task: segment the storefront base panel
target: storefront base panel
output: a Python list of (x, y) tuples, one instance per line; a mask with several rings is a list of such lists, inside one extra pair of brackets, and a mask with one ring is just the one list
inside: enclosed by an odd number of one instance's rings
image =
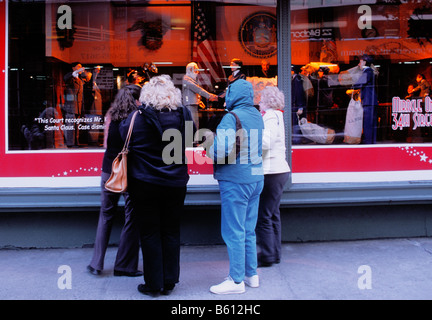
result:
[(420, 205), (395, 205), (369, 206), (310, 208), (293, 208), (283, 210), (282, 216), (283, 240), (290, 242), (353, 240), (411, 237), (427, 237), (432, 235), (432, 211), (430, 205), (418, 204)]
[[(311, 207), (286, 207), (281, 209), (283, 236), (283, 242), (332, 241), (411, 237), (428, 237), (432, 235), (432, 211), (429, 204), (421, 204), (405, 205)], [(28, 212), (10, 213), (4, 212), (0, 214), (0, 249), (29, 248), (66, 248), (89, 247), (93, 246), (98, 216), (98, 211), (66, 212)], [(220, 210), (218, 206), (206, 207), (188, 206), (183, 216), (182, 223), (182, 245), (213, 245), (224, 244), (220, 234)], [(116, 247), (118, 243), (122, 222), (121, 212), (113, 227), (110, 244)]]

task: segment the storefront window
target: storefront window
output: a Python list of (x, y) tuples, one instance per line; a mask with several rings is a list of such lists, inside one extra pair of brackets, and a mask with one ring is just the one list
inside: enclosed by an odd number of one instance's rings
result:
[[(432, 103), (428, 95), (429, 85), (432, 81), (432, 5), (427, 0), (295, 0), (289, 1), (290, 17), (285, 10), (288, 1), (281, 0), (279, 8), (276, 0), (164, 1), (78, 1), (0, 1), (4, 18), (6, 64), (5, 69), (5, 129), (0, 136), (5, 145), (0, 152), (4, 157), (2, 177), (38, 177), (63, 178), (89, 176), (95, 179), (89, 184), (98, 186), (104, 146), (105, 115), (118, 90), (138, 77), (144, 82), (156, 74), (169, 74), (179, 89), (183, 89), (183, 79), (191, 62), (196, 62), (199, 72), (200, 101), (192, 102), (184, 96), (184, 103), (193, 105), (198, 128), (212, 128), (223, 113), (223, 96), (231, 73), (232, 59), (240, 59), (243, 72), (254, 87), (256, 105), (263, 87), (280, 85), (286, 93), (291, 72), (291, 96), (285, 110), (286, 126), (288, 154), (293, 174), (293, 183), (364, 181), (371, 179), (364, 172), (385, 172), (381, 175), (372, 174), (378, 181), (424, 179), (432, 164)], [(187, 149), (192, 184), (214, 184), (211, 164), (198, 147)], [(290, 21), (291, 40), (278, 39), (277, 25), (283, 26), (279, 35), (284, 37)], [(291, 51), (291, 57), (278, 55), (278, 43), (282, 52)], [(289, 57), (293, 68), (278, 66), (278, 60), (289, 66)], [(393, 173), (401, 171), (410, 173), (400, 176)], [(50, 180), (47, 185), (60, 185)], [(361, 56), (365, 65), (360, 69)], [(412, 178), (413, 170), (419, 173)]]
[[(276, 85), (277, 51), (276, 22), (276, 1), (267, 1), (250, 4), (245, 1), (67, 1), (8, 1), (8, 71), (7, 150), (32, 152), (56, 150), (65, 151), (102, 151), (105, 125), (105, 115), (118, 90), (123, 86), (136, 82), (139, 86), (155, 74), (169, 74), (180, 90), (188, 63), (196, 62), (199, 69), (198, 83), (202, 90), (201, 101), (193, 101), (198, 127), (209, 127), (216, 116), (223, 112), (223, 93), (231, 74), (230, 63), (233, 58), (240, 59), (243, 65), (242, 71), (255, 86), (258, 100), (260, 88), (264, 85)], [(261, 63), (264, 59), (271, 68), (261, 75)]]
[(370, 144), (426, 143), (432, 142), (432, 105), (429, 96), (432, 79), (432, 28), (432, 7), (429, 1), (397, 1), (389, 0), (367, 1), (295, 1), (291, 2), (291, 36), (293, 73), (292, 90), (292, 141), (294, 145), (337, 145)]

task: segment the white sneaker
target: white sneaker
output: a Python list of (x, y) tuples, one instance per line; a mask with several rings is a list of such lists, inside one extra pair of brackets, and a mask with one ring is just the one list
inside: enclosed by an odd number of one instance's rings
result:
[(245, 292), (245, 285), (243, 281), (237, 285), (231, 277), (228, 277), (221, 283), (217, 285), (210, 287), (210, 291), (215, 294), (240, 294)]
[(245, 277), (244, 281), (246, 285), (250, 287), (255, 288), (259, 287), (259, 277), (258, 275), (254, 275), (250, 277), (245, 276)]

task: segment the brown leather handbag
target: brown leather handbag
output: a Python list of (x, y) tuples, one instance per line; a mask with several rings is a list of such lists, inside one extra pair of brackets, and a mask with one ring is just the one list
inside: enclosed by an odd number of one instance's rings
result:
[(121, 193), (127, 191), (127, 156), (129, 151), (128, 148), (134, 124), (136, 116), (139, 111), (136, 111), (133, 115), (131, 121), (128, 132), (123, 149), (121, 151), (113, 161), (112, 166), (112, 170), (111, 174), (109, 178), (105, 184), (105, 188), (110, 191), (116, 193)]

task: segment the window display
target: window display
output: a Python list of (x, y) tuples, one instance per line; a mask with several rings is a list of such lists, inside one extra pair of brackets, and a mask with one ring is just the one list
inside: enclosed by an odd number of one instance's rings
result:
[[(6, 126), (0, 137), (4, 144), (0, 154), (4, 159), (1, 177), (94, 177), (98, 182), (104, 149), (104, 132), (106, 128), (106, 114), (119, 89), (129, 85), (140, 87), (154, 75), (168, 74), (178, 89), (183, 90), (185, 103), (193, 110), (197, 127), (211, 129), (224, 113), (224, 96), (231, 77), (239, 70), (254, 87), (254, 104), (258, 106), (261, 91), (268, 86), (278, 86), (278, 77), (288, 76), (291, 80), (291, 96), (285, 110), (287, 140), (294, 182), (311, 182), (307, 179), (295, 179), (307, 173), (407, 171), (411, 170), (430, 171), (432, 163), (432, 105), (429, 97), (432, 78), (432, 40), (428, 26), (431, 22), (432, 5), (427, 1), (360, 0), (356, 1), (290, 1), (291, 15), (278, 15), (277, 0), (258, 1), (234, 0), (204, 1), (74, 1), (62, 2), (53, 0), (26, 2), (12, 0), (0, 3), (3, 18), (5, 64), (4, 68), (4, 113), (0, 117)], [(191, 184), (213, 184), (212, 164), (197, 143), (192, 143), (187, 152)], [(278, 46), (281, 42), (277, 27), (290, 25), (290, 57), (278, 55)], [(291, 70), (282, 70), (278, 64), (281, 59), (291, 65)], [(312, 182), (333, 182), (333, 177), (321, 176)], [(190, 79), (191, 86), (185, 87), (185, 79)]]
[[(194, 102), (200, 108), (196, 110), (197, 126), (203, 127), (214, 114), (223, 110), (223, 101), (218, 100), (216, 95), (223, 93), (230, 71), (226, 68), (233, 57), (240, 57), (245, 63), (245, 68), (250, 76), (255, 76), (263, 58), (271, 59), (274, 65), (277, 46), (275, 24), (275, 6), (250, 6), (212, 2), (173, 1), (169, 3), (157, 1), (138, 1), (131, 4), (127, 1), (81, 2), (64, 4), (56, 1), (25, 3), (9, 1), (9, 96), (8, 121), (10, 125), (8, 138), (9, 150), (100, 149), (103, 144), (104, 120), (105, 114), (118, 90), (132, 81), (142, 86), (148, 77), (158, 73), (170, 75), (179, 88), (189, 62), (197, 63), (197, 84), (206, 94), (194, 94), (198, 100)], [(32, 15), (32, 27), (24, 30), (17, 17), (22, 14)], [(237, 24), (229, 23), (234, 16), (241, 18)], [(137, 79), (131, 79), (130, 74), (134, 69)], [(34, 16), (34, 11), (41, 12), (40, 18)], [(27, 50), (30, 43), (33, 49)]]
[[(320, 144), (358, 144), (423, 143), (432, 142), (430, 127), (430, 115), (425, 97), (429, 96), (432, 66), (432, 43), (424, 26), (428, 24), (432, 8), (429, 2), (421, 1), (371, 1), (367, 4), (344, 5), (342, 1), (339, 5), (324, 7), (311, 7), (293, 6), (292, 21), (293, 107), (292, 112), (293, 144), (311, 145)], [(400, 103), (419, 105), (415, 112), (398, 112)], [(315, 128), (316, 134), (304, 130), (306, 126)], [(328, 132), (331, 134), (331, 139), (319, 139)], [(353, 112), (353, 105), (357, 106), (357, 112)]]

